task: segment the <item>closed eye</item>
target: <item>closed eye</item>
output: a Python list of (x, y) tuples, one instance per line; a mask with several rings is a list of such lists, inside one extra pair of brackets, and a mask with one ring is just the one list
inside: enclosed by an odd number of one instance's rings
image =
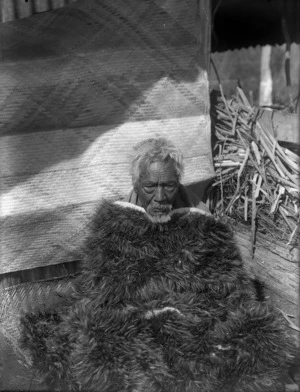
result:
[(166, 188), (164, 189), (170, 192), (174, 191), (176, 189), (176, 185), (167, 185), (163, 188)]
[(144, 189), (147, 193), (151, 193), (155, 190), (155, 186), (153, 185), (148, 185), (143, 187)]

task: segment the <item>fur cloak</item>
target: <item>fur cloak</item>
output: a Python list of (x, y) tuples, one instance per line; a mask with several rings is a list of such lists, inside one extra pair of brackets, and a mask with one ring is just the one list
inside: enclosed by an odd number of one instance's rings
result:
[(98, 209), (89, 235), (84, 247), (84, 257), (81, 274), (74, 284), (73, 290), (63, 302), (54, 308), (33, 311), (24, 315), (21, 320), (22, 334), (22, 347), (31, 353), (33, 364), (53, 390), (74, 390), (108, 392), (274, 392), (283, 390), (281, 379), (291, 359), (291, 345), (284, 329), (280, 324), (274, 311), (266, 303), (257, 301), (253, 287), (243, 268), (241, 257), (229, 227), (215, 218), (197, 213), (174, 213), (169, 222), (161, 224), (152, 222), (141, 208), (104, 201)]

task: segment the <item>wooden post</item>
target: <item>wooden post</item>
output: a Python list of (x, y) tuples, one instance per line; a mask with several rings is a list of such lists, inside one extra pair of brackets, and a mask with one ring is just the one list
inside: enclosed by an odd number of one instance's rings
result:
[(206, 70), (209, 75), (210, 69), (211, 45), (211, 0), (198, 0), (197, 5), (198, 5), (197, 14), (197, 37), (199, 41), (199, 63), (202, 68)]
[(260, 80), (259, 95), (259, 106), (272, 106), (272, 84), (273, 86), (270, 64), (272, 48), (269, 44), (262, 47), (261, 54)]

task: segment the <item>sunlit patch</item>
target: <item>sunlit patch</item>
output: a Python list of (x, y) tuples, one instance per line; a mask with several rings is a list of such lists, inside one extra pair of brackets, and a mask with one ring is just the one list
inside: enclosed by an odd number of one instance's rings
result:
[(162, 313), (169, 312), (175, 312), (182, 316), (184, 315), (177, 309), (173, 307), (165, 307), (161, 309), (156, 309), (150, 310), (145, 313), (145, 319), (149, 319)]

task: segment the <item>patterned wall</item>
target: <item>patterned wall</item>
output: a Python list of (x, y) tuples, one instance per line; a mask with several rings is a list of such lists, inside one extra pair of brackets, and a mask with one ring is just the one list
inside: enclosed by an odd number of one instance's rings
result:
[(0, 274), (72, 261), (85, 233), (84, 228), (100, 199), (104, 197), (123, 198), (131, 189), (131, 180), (129, 174), (129, 153), (136, 142), (150, 136), (168, 136), (182, 149), (186, 162), (185, 184), (191, 184), (211, 178), (214, 174), (211, 156), (208, 75), (209, 20), (205, 11), (208, 1), (200, 1), (204, 11), (195, 8), (194, 0), (84, 0), (59, 9), (0, 25), (1, 44), (0, 135), (1, 212), (2, 223), (0, 231), (1, 261)]

